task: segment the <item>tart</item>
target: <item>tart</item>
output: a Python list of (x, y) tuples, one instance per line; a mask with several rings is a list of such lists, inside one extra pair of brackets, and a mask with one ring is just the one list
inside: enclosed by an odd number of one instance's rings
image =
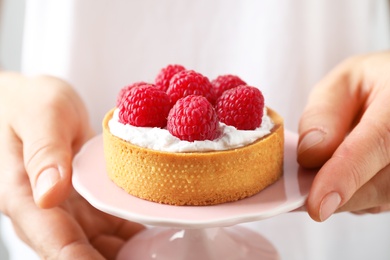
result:
[(150, 201), (173, 205), (212, 205), (235, 201), (254, 195), (278, 180), (283, 175), (283, 158), (284, 136), (283, 120), (276, 112), (268, 108), (268, 114), (274, 123), (271, 133), (250, 144), (243, 147), (222, 151), (174, 153), (153, 150), (135, 145), (111, 134), (108, 124), (113, 115), (114, 109), (107, 113), (103, 121), (103, 131), (104, 149), (108, 176), (113, 182), (131, 195)]
[[(154, 83), (137, 82), (123, 88), (117, 98), (116, 107), (107, 112), (103, 120), (103, 131), (104, 151), (108, 176), (118, 186), (133, 196), (150, 201), (170, 205), (206, 206), (236, 201), (256, 194), (278, 180), (283, 175), (284, 135), (283, 119), (273, 110), (265, 107), (263, 95), (259, 89), (248, 85), (237, 76), (223, 75), (212, 81), (198, 72), (186, 69), (180, 65), (170, 65), (160, 71)], [(153, 135), (145, 135), (150, 129)], [(159, 147), (161, 143), (170, 147)], [(171, 143), (178, 144), (181, 148), (177, 147)]]

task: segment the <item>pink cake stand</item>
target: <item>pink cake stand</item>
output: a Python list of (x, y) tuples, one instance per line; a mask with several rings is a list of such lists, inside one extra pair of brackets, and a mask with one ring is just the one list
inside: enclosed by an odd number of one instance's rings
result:
[(121, 218), (151, 226), (130, 239), (123, 247), (118, 255), (118, 260), (130, 259), (143, 260), (196, 260), (218, 260), (222, 259), (247, 260), (262, 259), (271, 260), (280, 259), (278, 252), (270, 242), (259, 234), (248, 229), (236, 225), (240, 223), (256, 221), (268, 218), (297, 209), (305, 203), (315, 172), (301, 169), (296, 162), (296, 153), (297, 135), (290, 132), (285, 132), (285, 141), (284, 174), (281, 179), (255, 196), (235, 202), (211, 206), (173, 206), (160, 204), (147, 201), (131, 196), (111, 182), (106, 173), (102, 137), (99, 135), (87, 142), (75, 158), (73, 166), (73, 185), (78, 192), (97, 209)]

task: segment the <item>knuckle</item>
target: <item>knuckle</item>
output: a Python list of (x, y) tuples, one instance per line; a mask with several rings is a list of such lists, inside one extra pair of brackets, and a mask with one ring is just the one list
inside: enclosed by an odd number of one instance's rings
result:
[(387, 205), (383, 205), (367, 209), (366, 212), (372, 214), (377, 214), (385, 212), (390, 211), (390, 204), (385, 204)]
[[(337, 150), (333, 156), (337, 157), (340, 163), (345, 166), (345, 175), (349, 182), (344, 184), (351, 190), (356, 191), (386, 167), (390, 162), (390, 126), (380, 121), (367, 118), (365, 118), (361, 125), (370, 126), (370, 132), (368, 133), (363, 127), (355, 129), (351, 135), (346, 137), (342, 145)], [(383, 183), (374, 188), (379, 190), (375, 191), (376, 196), (386, 196), (388, 200), (390, 196), (390, 190), (386, 194), (382, 194), (385, 189), (381, 188), (384, 184), (390, 186), (390, 177), (387, 184)]]
[(37, 172), (41, 169), (37, 169), (42, 162), (48, 157), (47, 155), (51, 154), (53, 151), (52, 146), (47, 138), (40, 138), (24, 146), (24, 150), (25, 166), (26, 170), (29, 175), (34, 174), (32, 175), (37, 174)]
[(343, 165), (342, 169), (345, 171), (341, 173), (346, 179), (344, 183), (346, 189), (350, 191), (356, 191), (367, 181), (366, 178), (365, 173), (369, 167), (369, 161), (366, 160), (366, 158), (357, 158), (354, 153), (355, 149), (353, 145), (348, 142), (344, 142), (332, 157), (337, 158), (339, 165)]
[(382, 167), (390, 163), (390, 125), (389, 123), (377, 120), (367, 119), (369, 120), (369, 124), (371, 127), (373, 135), (372, 145), (377, 148), (378, 153), (377, 155), (377, 159), (379, 159), (381, 163)]
[[(365, 178), (363, 178), (362, 172), (360, 167), (362, 162), (359, 164), (354, 161), (352, 161), (350, 160), (350, 183), (352, 190), (356, 191), (357, 190), (361, 187), (363, 186), (366, 181)], [(366, 162), (365, 164), (367, 164)], [(365, 166), (364, 168), (366, 168)]]
[(379, 175), (376, 176), (377, 180), (376, 188), (377, 192), (377, 199), (379, 200), (379, 204), (384, 204), (390, 206), (390, 165), (387, 166), (387, 167), (377, 174)]

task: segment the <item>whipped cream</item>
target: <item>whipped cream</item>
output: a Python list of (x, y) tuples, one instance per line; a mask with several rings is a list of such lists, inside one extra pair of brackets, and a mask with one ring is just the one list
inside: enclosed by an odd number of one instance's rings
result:
[(113, 117), (109, 122), (109, 129), (113, 135), (138, 146), (155, 150), (169, 152), (195, 152), (218, 151), (238, 148), (249, 144), (269, 134), (274, 125), (271, 119), (267, 114), (266, 108), (265, 107), (261, 126), (254, 130), (239, 130), (232, 126), (221, 123), (218, 124), (222, 133), (220, 137), (214, 140), (197, 141), (191, 142), (187, 141), (183, 141), (176, 137), (170, 134), (168, 130), (155, 127), (137, 127), (127, 124), (123, 124), (119, 122), (118, 109), (114, 111)]

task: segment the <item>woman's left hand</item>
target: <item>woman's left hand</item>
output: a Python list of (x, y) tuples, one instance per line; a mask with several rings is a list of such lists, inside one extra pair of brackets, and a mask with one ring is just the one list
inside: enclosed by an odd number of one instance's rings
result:
[(390, 52), (378, 53), (350, 58), (339, 65), (317, 84), (310, 96), (307, 106), (301, 118), (299, 128), (298, 161), (302, 166), (310, 168), (321, 167), (313, 182), (306, 206), (309, 214), (315, 221), (324, 221), (336, 212), (347, 211), (358, 213), (373, 213), (386, 211), (390, 209)]

